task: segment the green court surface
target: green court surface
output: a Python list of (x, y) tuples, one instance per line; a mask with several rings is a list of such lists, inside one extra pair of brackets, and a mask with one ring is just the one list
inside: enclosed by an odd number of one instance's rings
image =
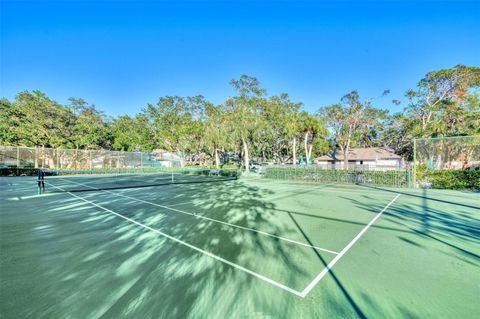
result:
[(78, 183), (88, 186), (89, 178), (77, 177), (47, 179), (46, 192), (38, 195), (35, 181), (30, 177), (0, 177), (0, 276), (0, 318), (479, 318), (480, 308), (480, 193), (452, 191), (400, 189), (334, 185), (313, 185), (254, 179), (130, 188), (73, 192), (60, 191)]

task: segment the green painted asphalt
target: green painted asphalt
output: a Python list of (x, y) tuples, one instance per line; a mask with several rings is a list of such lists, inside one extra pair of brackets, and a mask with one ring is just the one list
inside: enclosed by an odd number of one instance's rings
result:
[[(0, 317), (7, 318), (282, 318), (476, 318), (480, 310), (480, 193), (383, 188), (337, 185), (311, 185), (254, 179), (212, 183), (190, 184), (71, 193), (59, 192), (48, 184), (45, 194), (38, 195), (34, 181), (29, 177), (0, 178), (0, 236)], [(342, 251), (398, 194), (402, 194), (338, 260), (329, 272), (303, 297), (299, 295), (336, 255), (323, 250)], [(54, 180), (58, 188), (87, 180), (71, 178)]]

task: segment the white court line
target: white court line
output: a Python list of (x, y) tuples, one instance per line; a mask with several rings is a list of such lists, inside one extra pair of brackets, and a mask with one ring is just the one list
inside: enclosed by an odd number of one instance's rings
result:
[(168, 207), (179, 206), (191, 203), (195, 201), (196, 200), (190, 200), (188, 201), (182, 202), (174, 204), (169, 204)]
[[(360, 191), (357, 189), (344, 190), (327, 188), (318, 188), (314, 189), (306, 187), (299, 189), (312, 190), (313, 195), (315, 190), (318, 191), (324, 191), (327, 193), (337, 193), (344, 194), (352, 192), (356, 194), (369, 195), (374, 195), (387, 196), (392, 195), (388, 192), (383, 192), (379, 193), (381, 190), (376, 191), (372, 190), (373, 191)], [(267, 197), (268, 200), (274, 200), (281, 199), (288, 195), (292, 196), (296, 196), (301, 194), (305, 194), (305, 192), (297, 191), (299, 192), (275, 194), (270, 194), (274, 197)], [(179, 206), (190, 203), (196, 200), (189, 200), (184, 202), (174, 204), (166, 205), (169, 207)], [(292, 187), (287, 188), (283, 187), (285, 188), (280, 188), (280, 191), (291, 191)]]
[(373, 219), (369, 222), (349, 244), (326, 266), (314, 279), (301, 293), (301, 297), (305, 297), (320, 281), (329, 271), (342, 257), (358, 240), (379, 217), (399, 198), (401, 194), (397, 194), (397, 196), (390, 201)]
[(295, 244), (311, 248), (333, 254), (337, 255), (339, 253), (335, 251), (319, 247), (314, 246), (300, 242), (280, 236), (274, 235), (270, 233), (246, 227), (234, 224), (211, 218), (193, 213), (188, 212), (177, 209), (170, 206), (166, 206), (151, 202), (129, 196), (115, 193), (110, 191), (98, 189), (89, 185), (67, 180), (65, 181), (73, 183), (83, 186), (109, 193), (115, 196), (122, 197), (154, 206), (166, 209), (180, 213), (207, 220), (217, 223), (223, 224), (228, 226), (261, 234), (267, 236)]
[(229, 261), (221, 257), (215, 255), (209, 252), (187, 243), (181, 240), (148, 226), (113, 211), (70, 192), (66, 191), (59, 187), (53, 185), (46, 182), (47, 184), (67, 193), (72, 196), (101, 209), (114, 215), (146, 229), (149, 230), (176, 242), (206, 255), (242, 271), (243, 271), (257, 278), (277, 287), (296, 295), (302, 297), (302, 293), (296, 290), (282, 284), (262, 275), (236, 264)]
[[(313, 187), (309, 187), (305, 185), (292, 184), (288, 186), (286, 185), (281, 185), (284, 187), (279, 187), (275, 186), (275, 188), (280, 188), (281, 191), (288, 190), (307, 190), (329, 193), (339, 193), (347, 195), (347, 196), (352, 193), (356, 194), (369, 195), (375, 195), (373, 196), (382, 195), (390, 195), (390, 191), (383, 191), (378, 189), (376, 190), (369, 190), (357, 188), (347, 188), (343, 189), (339, 188), (329, 188), (328, 186), (324, 186), (316, 184), (312, 184)], [(301, 193), (302, 192), (297, 192), (293, 195)], [(330, 185), (339, 185), (337, 184), (327, 184)], [(274, 195), (279, 195), (278, 193)]]

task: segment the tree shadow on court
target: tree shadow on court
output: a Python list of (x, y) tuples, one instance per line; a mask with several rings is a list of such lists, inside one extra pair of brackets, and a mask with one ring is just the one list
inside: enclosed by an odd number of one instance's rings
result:
[[(147, 302), (158, 304), (164, 314), (174, 317), (210, 317), (215, 308), (219, 309), (219, 316), (227, 316), (240, 298), (245, 298), (245, 292), (249, 290), (255, 300), (268, 304), (268, 296), (251, 289), (257, 284), (258, 279), (226, 264), (185, 247), (173, 243), (169, 255), (171, 255), (162, 275), (158, 280), (161, 286), (151, 297), (162, 296), (162, 300)], [(266, 264), (281, 260), (291, 269), (291, 274), (283, 273), (288, 284), (295, 284), (296, 276), (304, 271), (295, 263), (289, 260), (289, 254), (284, 244), (276, 240), (267, 240), (257, 233), (241, 230), (207, 220), (165, 210), (167, 216), (159, 222), (155, 221), (159, 209), (152, 213), (148, 212), (143, 216), (134, 216), (147, 225), (165, 232), (174, 237), (235, 264), (271, 277), (266, 271), (258, 268), (258, 259), (263, 258)], [(248, 227), (258, 226), (268, 222), (268, 217), (264, 214), (273, 204), (261, 199), (267, 192), (258, 188), (243, 186), (237, 183), (233, 189), (231, 185), (213, 184), (183, 185), (177, 192), (189, 195), (188, 199), (192, 202), (187, 209), (201, 215), (200, 209), (206, 207), (212, 212), (223, 215), (222, 221)], [(210, 304), (215, 300), (219, 301), (217, 305)], [(244, 215), (239, 215), (237, 211), (244, 211)], [(272, 232), (282, 233), (281, 229)], [(157, 202), (158, 198), (150, 200)], [(274, 279), (281, 281), (280, 277)]]
[[(467, 200), (464, 204), (461, 199), (454, 200), (438, 199), (425, 192), (421, 194), (412, 194), (401, 192), (397, 192), (387, 189), (393, 196), (399, 193), (403, 194), (400, 199), (408, 198), (408, 203), (395, 204), (387, 209), (381, 219), (389, 222), (374, 223), (370, 228), (385, 231), (385, 236), (395, 236), (407, 244), (423, 249), (437, 249), (442, 254), (447, 254), (451, 257), (456, 258), (466, 263), (477, 266), (479, 261), (478, 248), (480, 237), (480, 221), (478, 214), (479, 207), (471, 204), (467, 199), (473, 200), (475, 194), (468, 193), (464, 194)], [(361, 290), (355, 289), (346, 297), (356, 310), (356, 315), (360, 317), (364, 316), (360, 308), (367, 309), (366, 315), (376, 317), (385, 317), (389, 310), (387, 304), (393, 300), (377, 300), (371, 295)], [(372, 212), (372, 218), (382, 210), (388, 202), (380, 203), (377, 197), (369, 200), (358, 196), (340, 196), (343, 200), (350, 201), (353, 207), (359, 207), (362, 211)], [(352, 221), (291, 211), (292, 216), (306, 216), (318, 219), (331, 220), (337, 222), (363, 226), (367, 224)], [(395, 316), (414, 318), (420, 318), (416, 311), (410, 309), (405, 305), (395, 305)], [(348, 291), (331, 269), (331, 276), (342, 292)], [(289, 214), (287, 210), (276, 209)], [(377, 187), (373, 189), (379, 190), (383, 189)], [(444, 246), (441, 252), (439, 246)], [(356, 303), (352, 294), (356, 297)]]
[[(332, 269), (330, 269), (329, 274), (334, 281), (336, 285), (340, 290), (343, 295), (354, 311), (358, 318), (367, 318), (363, 312), (360, 307), (339, 279), (338, 277)], [(295, 218), (292, 213), (288, 213), (289, 216), (298, 229), (310, 245), (314, 246), (309, 237), (302, 228)], [(318, 251), (312, 248), (312, 250), (316, 255), (322, 263), (324, 267), (328, 267), (328, 263), (324, 257), (319, 254)], [(336, 303), (335, 308), (342, 309), (342, 305)], [(335, 300), (331, 300), (332, 304)]]
[[(231, 262), (266, 276), (290, 287), (303, 288), (306, 283), (302, 279), (312, 276), (299, 261), (312, 257), (309, 248), (298, 248), (278, 239), (177, 213), (103, 192), (74, 193), (77, 197), (64, 193), (22, 201), (23, 210), (28, 213), (29, 223), (10, 235), (10, 241), (25, 242), (25, 247), (16, 245), (16, 251), (8, 251), (16, 258), (26, 258), (27, 262), (16, 268), (12, 265), (6, 273), (24, 274), (23, 282), (12, 289), (16, 292), (27, 291), (29, 302), (15, 309), (21, 317), (34, 313), (39, 317), (121, 317), (125, 316), (146, 318), (229, 317), (262, 309), (275, 316), (294, 316), (294, 309), (278, 309), (279, 299), (285, 299), (284, 306), (298, 297), (281, 290), (227, 264), (123, 219), (116, 214), (157, 230)], [(183, 195), (191, 201), (192, 207), (200, 211), (205, 207), (226, 222), (246, 227), (268, 229), (269, 233), (287, 235), (295, 230), (291, 225), (270, 223), (275, 205), (265, 198), (273, 194), (271, 190), (238, 182), (177, 185), (175, 190), (152, 189), (142, 193), (130, 192), (129, 196), (140, 198), (147, 195), (154, 202), (171, 202), (172, 196)]]
[[(478, 260), (480, 256), (471, 250), (465, 249), (460, 246), (461, 243), (478, 243), (480, 240), (480, 220), (478, 216), (480, 208), (472, 205), (462, 205), (461, 203), (435, 199), (428, 195), (426, 190), (423, 190), (421, 195), (398, 192), (403, 195), (401, 196), (402, 204), (395, 204), (389, 207), (383, 214), (383, 218), (405, 230), (404, 232), (432, 240), (444, 245), (451, 247), (460, 253)], [(380, 204), (366, 204), (360, 201), (350, 199), (356, 206), (364, 209), (369, 210), (373, 213), (377, 213), (385, 207)], [(404, 241), (406, 239), (399, 236)], [(411, 244), (415, 244), (410, 240)]]
[[(421, 199), (422, 200), (429, 200), (435, 202), (454, 205), (466, 208), (470, 208), (480, 210), (480, 205), (473, 205), (465, 203), (458, 201), (447, 200), (433, 196), (427, 193), (429, 191), (426, 189), (422, 189), (420, 194), (416, 194), (411, 191), (410, 192), (403, 189), (391, 189), (385, 188), (378, 186), (376, 186), (361, 184), (360, 187), (387, 192), (394, 194), (400, 194), (404, 196)], [(468, 194), (471, 199), (471, 195), (478, 195), (480, 198), (480, 192), (466, 192), (463, 194)], [(436, 190), (441, 192), (443, 190)], [(460, 193), (460, 191), (457, 192)]]
[[(12, 214), (4, 223), (9, 229), (2, 234), (2, 248), (12, 245), (3, 255), (9, 256), (10, 265), (2, 269), (5, 275), (17, 276), (22, 273), (22, 280), (13, 282), (5, 290), (13, 293), (2, 293), (1, 299), (16, 304), (17, 317), (82, 317), (202, 318), (209, 317), (228, 318), (241, 314), (247, 316), (298, 317), (299, 305), (316, 306), (298, 297), (271, 285), (226, 263), (139, 226), (131, 221), (139, 223), (284, 284), (302, 290), (315, 273), (308, 272), (302, 262), (316, 260), (319, 271), (329, 263), (324, 255), (311, 248), (292, 245), (281, 240), (160, 207), (138, 202), (147, 201), (244, 227), (287, 237), (300, 233), (307, 244), (314, 245), (296, 217), (305, 216), (364, 226), (360, 223), (283, 209), (272, 200), (296, 195), (279, 193), (255, 183), (238, 181), (163, 186), (150, 188), (116, 190), (128, 198), (105, 192), (74, 193), (91, 204), (66, 193), (9, 203), (15, 212), (20, 209), (24, 214)], [(454, 212), (433, 207), (427, 198), (424, 202), (420, 201), (391, 206), (383, 215), (392, 225), (372, 225), (377, 229), (395, 234), (406, 244), (425, 247), (425, 238), (451, 248), (453, 254), (476, 264), (479, 256), (461, 243), (478, 240), (480, 226), (470, 208), (464, 206)], [(383, 305), (368, 294), (351, 287), (347, 279), (342, 280), (332, 269), (328, 275), (339, 289), (341, 298), (328, 294), (321, 296), (337, 311), (337, 315), (367, 317), (371, 312), (369, 308), (382, 309)], [(357, 199), (343, 196), (354, 206), (375, 214), (386, 205), (371, 198)], [(398, 314), (416, 316), (398, 305)], [(15, 299), (19, 294), (25, 297), (22, 302)], [(319, 296), (315, 295), (307, 301), (311, 302)], [(114, 213), (130, 219), (126, 221)], [(110, 210), (106, 211), (92, 203)]]
[[(275, 208), (274, 211), (285, 214), (292, 214), (296, 216), (303, 216), (314, 219), (318, 220), (320, 223), (322, 220), (327, 221), (332, 221), (337, 223), (346, 224), (352, 225), (360, 227), (365, 227), (365, 222), (350, 220), (342, 218), (338, 218), (326, 216), (322, 216), (293, 210), (287, 210), (279, 208)], [(401, 227), (394, 227), (378, 225), (373, 224), (371, 227), (377, 229), (402, 233), (402, 232), (406, 233), (410, 233), (410, 231), (405, 229)], [(359, 201), (356, 201), (350, 198), (347, 199), (353, 202), (359, 203)]]
[[(404, 197), (408, 198), (408, 203), (390, 206), (384, 213), (382, 218), (397, 226), (391, 226), (385, 223), (371, 225), (373, 229), (380, 230), (392, 233), (405, 243), (423, 249), (439, 249), (439, 247), (432, 247), (432, 241), (451, 250), (451, 254), (443, 250), (439, 252), (445, 254), (469, 264), (478, 266), (480, 261), (477, 248), (480, 243), (480, 220), (478, 216), (477, 206), (458, 201), (451, 201), (443, 199), (439, 200), (423, 191), (423, 195), (404, 193)], [(381, 317), (386, 315), (391, 309), (387, 310), (385, 300), (379, 301), (372, 296), (362, 290), (350, 293), (332, 268), (329, 274), (346, 299), (355, 311), (356, 316), (363, 318), (370, 315)], [(350, 201), (353, 207), (358, 207), (365, 211), (372, 213), (372, 218), (382, 210), (388, 202), (380, 204), (378, 198), (373, 198), (369, 200), (361, 199), (357, 196), (339, 196), (344, 200)], [(296, 216), (305, 216), (318, 219), (331, 220), (337, 222), (363, 226), (367, 224), (358, 222), (294, 211), (284, 210), (277, 208), (276, 210), (288, 214), (294, 221)], [(401, 304), (395, 306), (395, 315), (412, 318), (421, 318), (418, 314), (407, 306)], [(304, 235), (309, 242), (308, 237), (298, 224), (299, 229)], [(367, 316), (361, 309), (368, 309)], [(321, 261), (325, 263), (322, 257), (318, 256)], [(421, 240), (415, 240), (415, 235)], [(398, 194), (389, 190), (394, 195)]]
[[(381, 219), (375, 223), (382, 223), (383, 229), (389, 228), (388, 224), (393, 224), (405, 231), (395, 236), (401, 243), (411, 246), (413, 250), (418, 249), (422, 250), (421, 256), (425, 260), (413, 262), (413, 264), (424, 263), (437, 263), (451, 259), (450, 263), (454, 265), (460, 262), (476, 267), (480, 266), (480, 257), (478, 248), (480, 244), (480, 212), (478, 207), (469, 203), (462, 203), (460, 198), (454, 201), (443, 198), (439, 199), (433, 196), (441, 196), (441, 193), (429, 194), (427, 190), (421, 190), (420, 193), (414, 194), (402, 191), (394, 192), (402, 194), (400, 198), (384, 212)], [(351, 199), (353, 204), (362, 209), (369, 210), (373, 213), (379, 213), (386, 205), (376, 202), (367, 204), (356, 200)], [(405, 304), (395, 305), (398, 314), (403, 317), (416, 318), (421, 318), (415, 311)], [(377, 301), (367, 294), (362, 292), (362, 300), (372, 309), (381, 310), (385, 305), (385, 301)], [(420, 268), (415, 267), (412, 271), (412, 277), (424, 280)], [(449, 271), (456, 272), (453, 268), (449, 270), (445, 269), (444, 275), (447, 279), (450, 275)], [(471, 193), (469, 199), (473, 199), (476, 194)], [(396, 246), (391, 248), (399, 250), (400, 246)], [(394, 193), (389, 188), (385, 190)], [(465, 272), (465, 276), (472, 275)], [(375, 189), (383, 190), (376, 186)], [(446, 260), (443, 256), (449, 256)], [(391, 243), (396, 243), (393, 239)]]

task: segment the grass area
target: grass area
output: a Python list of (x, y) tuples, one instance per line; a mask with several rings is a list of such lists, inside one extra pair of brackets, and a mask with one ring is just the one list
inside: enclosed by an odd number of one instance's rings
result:
[(420, 190), (367, 186), (298, 183), (263, 179), (244, 179), (213, 183), (202, 183), (71, 193), (57, 191), (77, 183), (85, 183), (85, 177), (47, 179), (46, 193), (39, 194), (31, 177), (0, 177), (0, 228), (1, 262), (0, 316), (7, 318), (31, 317), (44, 318), (68, 317), (77, 318), (93, 317), (192, 318), (218, 317), (327, 318), (337, 317), (348, 318), (475, 318), (480, 311), (478, 297), (480, 272), (480, 210), (478, 193), (435, 190)]

